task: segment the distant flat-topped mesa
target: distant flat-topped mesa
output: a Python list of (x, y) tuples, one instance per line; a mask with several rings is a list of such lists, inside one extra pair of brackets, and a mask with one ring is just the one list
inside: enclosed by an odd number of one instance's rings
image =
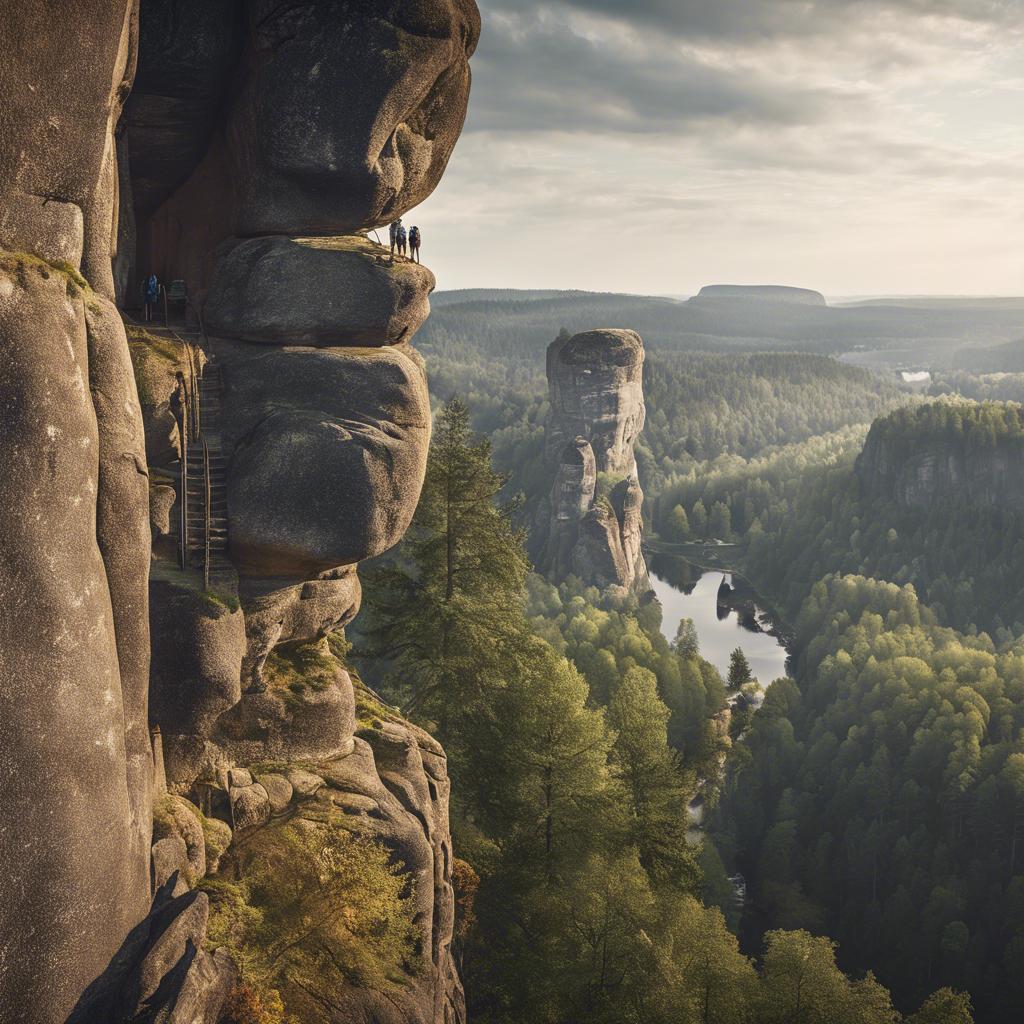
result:
[(696, 299), (721, 299), (746, 300), (808, 306), (828, 306), (822, 293), (808, 289), (784, 286), (711, 285), (703, 287)]
[(641, 549), (643, 495), (638, 482), (634, 446), (646, 419), (642, 380), (644, 351), (642, 339), (634, 331), (601, 329), (570, 336), (564, 331), (547, 351), (547, 370), (551, 410), (546, 427), (546, 457), (553, 483), (550, 495), (539, 511), (531, 545), (538, 567), (555, 581), (574, 574), (587, 585), (633, 589), (646, 587), (647, 575)]

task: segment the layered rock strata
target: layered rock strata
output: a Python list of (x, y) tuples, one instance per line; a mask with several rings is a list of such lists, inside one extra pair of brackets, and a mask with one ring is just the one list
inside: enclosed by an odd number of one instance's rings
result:
[(533, 544), (538, 565), (550, 578), (560, 580), (572, 574), (588, 585), (637, 591), (647, 587), (647, 570), (641, 550), (643, 494), (638, 481), (634, 447), (645, 420), (642, 380), (644, 351), (641, 338), (632, 331), (598, 330), (558, 339), (548, 348), (547, 358), (550, 410), (545, 439), (547, 462), (553, 478), (551, 495), (539, 510)]

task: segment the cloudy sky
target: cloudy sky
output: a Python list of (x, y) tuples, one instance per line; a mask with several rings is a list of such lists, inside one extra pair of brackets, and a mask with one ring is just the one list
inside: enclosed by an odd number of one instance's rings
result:
[(423, 228), (425, 254), (443, 289), (480, 286), (568, 288), (687, 295), (706, 283), (783, 283), (817, 288), (832, 296), (888, 294), (1024, 294), (1024, 0), (479, 0), (484, 20), (467, 127), (440, 188), (411, 218)]

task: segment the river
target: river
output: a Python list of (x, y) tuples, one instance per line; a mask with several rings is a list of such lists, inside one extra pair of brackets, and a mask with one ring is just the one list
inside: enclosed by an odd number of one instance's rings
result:
[[(742, 648), (755, 678), (765, 687), (775, 679), (788, 674), (785, 632), (768, 606), (743, 580), (727, 572), (703, 570), (679, 557), (655, 554), (649, 563), (651, 585), (663, 609), (662, 631), (668, 640), (673, 640), (681, 618), (687, 617), (693, 620), (697, 630), (701, 655), (719, 669), (723, 677), (727, 677), (731, 653), (738, 647)], [(730, 592), (720, 591), (723, 578)]]
[[(787, 643), (788, 631), (771, 609), (742, 578), (720, 570), (705, 570), (677, 556), (652, 555), (649, 560), (650, 583), (663, 609), (662, 630), (669, 642), (674, 639), (681, 618), (687, 617), (693, 620), (697, 630), (701, 655), (727, 678), (731, 654), (738, 647), (742, 648), (755, 678), (764, 688), (776, 679), (789, 674)], [(697, 790), (687, 809), (689, 824), (687, 839), (694, 846), (702, 841), (706, 825), (705, 779), (698, 779)], [(729, 876), (733, 894), (733, 905), (740, 921), (746, 923), (746, 931), (753, 927), (756, 910), (748, 899), (747, 882), (741, 873)], [(731, 709), (741, 695), (732, 692), (728, 698)], [(764, 693), (754, 697), (754, 707), (759, 706)]]

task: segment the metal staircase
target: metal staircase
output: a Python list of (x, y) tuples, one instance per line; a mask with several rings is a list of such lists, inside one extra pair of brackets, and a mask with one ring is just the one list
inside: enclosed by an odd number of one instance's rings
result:
[(205, 589), (233, 589), (237, 576), (227, 556), (228, 532), (226, 465), (220, 429), (222, 381), (219, 367), (214, 358), (208, 355), (198, 378), (198, 401), (193, 397), (196, 413), (191, 420), (198, 420), (198, 430), (187, 447), (184, 470), (185, 496), (184, 541), (181, 545), (183, 568), (195, 567), (203, 572)]
[[(182, 455), (178, 493), (179, 512), (172, 526), (178, 549), (180, 567), (184, 570), (197, 570), (202, 573), (204, 589), (237, 593), (238, 575), (228, 557), (227, 467), (220, 430), (223, 384), (219, 365), (211, 352), (205, 333), (180, 332), (167, 326), (144, 324), (147, 332), (172, 340), (181, 346), (187, 357), (187, 370), (184, 374), (186, 397), (180, 441)], [(202, 347), (182, 334), (207, 342)]]

